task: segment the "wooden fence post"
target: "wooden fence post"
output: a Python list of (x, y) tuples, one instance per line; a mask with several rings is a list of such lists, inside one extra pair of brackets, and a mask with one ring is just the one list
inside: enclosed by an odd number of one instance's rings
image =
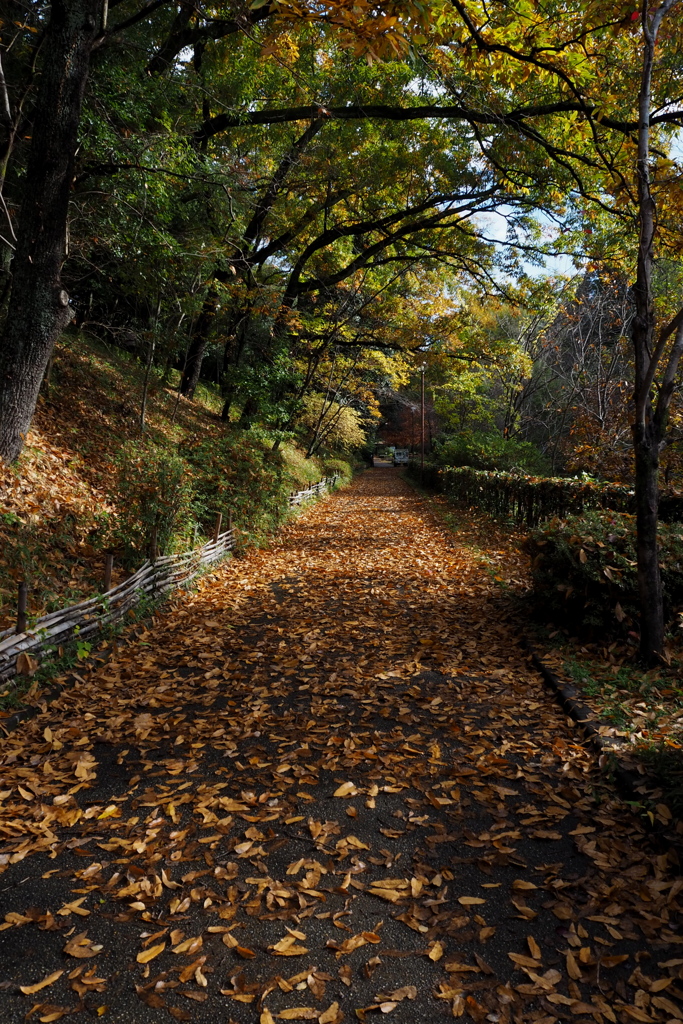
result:
[(19, 634), (26, 632), (27, 620), (27, 608), (28, 588), (26, 582), (20, 582), (18, 590), (18, 608), (16, 629), (16, 633)]
[(111, 588), (112, 575), (114, 560), (113, 554), (107, 554), (106, 557), (103, 588), (104, 593), (108, 593)]
[(216, 516), (215, 524), (214, 528), (213, 539), (214, 543), (217, 543), (220, 533), (222, 521), (222, 514), (220, 511)]

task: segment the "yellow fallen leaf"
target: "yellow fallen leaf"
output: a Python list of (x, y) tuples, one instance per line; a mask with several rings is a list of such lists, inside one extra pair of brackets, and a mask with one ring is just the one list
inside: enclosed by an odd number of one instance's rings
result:
[(485, 903), (487, 901), (485, 899), (476, 897), (468, 896), (463, 896), (458, 898), (458, 902), (462, 905), (480, 905)]
[(172, 952), (176, 954), (188, 953), (189, 954), (194, 952), (202, 946), (203, 940), (201, 936), (197, 936), (195, 937), (191, 937), (179, 943), (177, 946), (173, 947)]
[(289, 1020), (318, 1020), (319, 1011), (309, 1007), (297, 1007), (288, 1009), (282, 1011), (277, 1015), (278, 1019)]
[(259, 1019), (260, 1024), (275, 1024), (275, 1021), (269, 1009), (264, 1007)]
[(540, 948), (533, 936), (527, 936), (527, 943), (529, 947), (532, 957), (538, 960), (542, 960), (542, 953)]
[(97, 820), (101, 820), (114, 817), (121, 817), (121, 810), (119, 806), (115, 804), (107, 806), (105, 810), (99, 815)]
[(443, 945), (438, 940), (432, 943), (427, 952), (428, 958), (432, 961), (438, 961), (443, 956), (444, 952)]
[(566, 955), (566, 967), (568, 975), (571, 979), (576, 981), (582, 978), (581, 970), (577, 963), (573, 953), (569, 952)]
[(64, 947), (64, 951), (70, 955), (77, 958), (85, 958), (97, 955), (103, 950), (103, 945), (93, 943), (87, 936), (87, 932), (83, 932), (71, 937)]
[(328, 1009), (322, 1012), (318, 1018), (318, 1024), (334, 1024), (336, 1021), (339, 1014), (339, 1002), (333, 1002)]
[(241, 957), (245, 959), (251, 959), (256, 957), (256, 953), (252, 950), (248, 948), (237, 945), (235, 948), (235, 952)]
[(42, 980), (32, 985), (20, 986), (20, 990), (23, 994), (30, 995), (54, 983), (64, 972), (62, 969), (54, 972)]
[(513, 881), (512, 888), (519, 891), (534, 890), (538, 888), (535, 884), (529, 881), (519, 879)]
[(303, 955), (309, 952), (307, 948), (301, 945), (297, 945), (294, 935), (288, 935), (270, 948), (274, 955), (291, 956)]
[(144, 964), (150, 961), (160, 954), (166, 948), (166, 943), (164, 942), (150, 947), (138, 953), (136, 959), (138, 963)]
[(390, 994), (391, 1001), (399, 1002), (406, 998), (412, 1000), (414, 1000), (417, 996), (417, 987), (410, 985), (399, 988), (391, 993)]
[(58, 914), (64, 916), (69, 916), (72, 912), (80, 916), (88, 916), (91, 912), (80, 905), (88, 898), (85, 896), (79, 899), (65, 905), (57, 911)]
[(465, 1011), (465, 1001), (463, 995), (459, 994), (454, 995), (452, 1006), (452, 1016), (455, 1018), (462, 1016)]
[(512, 953), (509, 952), (507, 955), (513, 962), (523, 967), (538, 968), (539, 965), (537, 960), (522, 954)]
[(341, 784), (334, 793), (334, 797), (356, 796), (358, 791), (352, 782), (346, 782)]

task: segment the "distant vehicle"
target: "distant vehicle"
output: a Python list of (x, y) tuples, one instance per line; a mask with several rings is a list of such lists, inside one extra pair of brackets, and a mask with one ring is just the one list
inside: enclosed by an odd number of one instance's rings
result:
[(410, 460), (410, 456), (409, 449), (395, 448), (393, 458), (394, 465), (407, 465)]

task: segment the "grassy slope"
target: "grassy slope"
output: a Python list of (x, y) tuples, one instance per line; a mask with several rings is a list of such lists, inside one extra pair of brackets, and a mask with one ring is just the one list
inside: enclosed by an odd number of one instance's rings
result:
[[(82, 336), (64, 338), (57, 350), (49, 382), (44, 383), (33, 426), (18, 464), (10, 470), (0, 464), (0, 629), (11, 626), (15, 620), (17, 583), (25, 579), (30, 585), (29, 611), (33, 616), (88, 597), (101, 585), (107, 520), (116, 513), (109, 497), (114, 476), (113, 460), (124, 442), (139, 436), (139, 412), (145, 368), (132, 356)], [(153, 437), (177, 443), (194, 436), (218, 437), (226, 430), (219, 417), (220, 397), (217, 392), (200, 385), (194, 401), (179, 399), (173, 388), (178, 376), (174, 371), (165, 382), (158, 371), (151, 378), (147, 408), (146, 431)], [(295, 447), (286, 445), (283, 452), (293, 490), (324, 475), (320, 460), (306, 460)], [(115, 569), (115, 582), (127, 575), (119, 567)]]

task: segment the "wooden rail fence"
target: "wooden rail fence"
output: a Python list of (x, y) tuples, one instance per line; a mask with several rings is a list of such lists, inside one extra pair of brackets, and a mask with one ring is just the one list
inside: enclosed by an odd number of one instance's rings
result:
[[(28, 664), (39, 655), (52, 653), (69, 640), (85, 640), (119, 619), (145, 596), (159, 596), (179, 586), (186, 585), (206, 566), (224, 557), (235, 545), (236, 531), (232, 524), (221, 533), (221, 517), (217, 516), (213, 538), (202, 546), (181, 554), (166, 555), (147, 561), (125, 581), (110, 589), (113, 558), (106, 556), (104, 591), (81, 603), (57, 610), (37, 620), (31, 627), (27, 627), (27, 587), (20, 583), (17, 622), (16, 627), (0, 631), (0, 683), (9, 680), (22, 670), (22, 664)], [(289, 506), (294, 507), (323, 494), (335, 486), (340, 476), (334, 475), (288, 497)]]

